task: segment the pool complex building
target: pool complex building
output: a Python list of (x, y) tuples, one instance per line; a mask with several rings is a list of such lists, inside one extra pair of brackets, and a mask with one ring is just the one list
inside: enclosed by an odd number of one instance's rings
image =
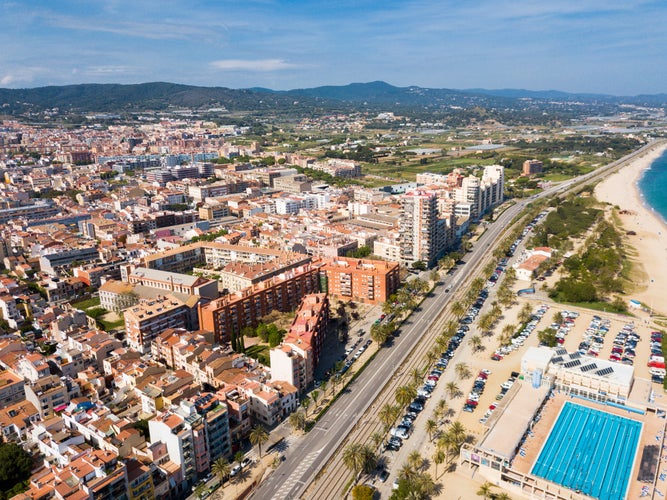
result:
[(625, 498), (643, 424), (637, 421), (570, 402), (566, 401), (532, 469), (532, 474), (601, 500)]

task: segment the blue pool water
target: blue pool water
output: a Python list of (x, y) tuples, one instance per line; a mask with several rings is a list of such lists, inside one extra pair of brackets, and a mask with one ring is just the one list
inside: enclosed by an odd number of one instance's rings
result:
[(596, 498), (603, 500), (625, 498), (626, 492), (641, 431), (642, 424), (636, 421), (572, 403), (566, 402), (532, 470), (532, 474)]

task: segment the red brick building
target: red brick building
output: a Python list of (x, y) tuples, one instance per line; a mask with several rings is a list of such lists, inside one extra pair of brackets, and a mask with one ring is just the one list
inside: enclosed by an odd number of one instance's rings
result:
[(337, 257), (327, 260), (321, 271), (323, 273), (324, 289), (330, 295), (343, 300), (352, 300), (372, 304), (384, 303), (389, 296), (397, 290), (400, 284), (399, 269), (399, 264), (394, 262)]

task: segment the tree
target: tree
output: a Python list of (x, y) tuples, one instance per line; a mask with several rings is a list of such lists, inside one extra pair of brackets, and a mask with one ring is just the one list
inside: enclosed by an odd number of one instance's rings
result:
[(461, 379), (465, 379), (469, 378), (472, 374), (467, 364), (463, 362), (462, 362), (455, 364), (455, 372), (457, 376)]
[(415, 450), (409, 454), (407, 458), (407, 462), (408, 466), (417, 471), (421, 471), (425, 464), (425, 460), (421, 455), (419, 451)]
[(421, 261), (416, 261), (412, 263), (412, 268), (416, 270), (423, 271), (427, 269), (427, 265), (425, 262)]
[(447, 401), (443, 398), (437, 401), (436, 407), (434, 411), (434, 415), (436, 419), (441, 420), (449, 414), (450, 410)]
[(465, 308), (461, 302), (457, 301), (451, 304), (451, 313), (457, 318), (461, 318), (465, 312)]
[(238, 463), (241, 467), (241, 469), (243, 468), (242, 463), (243, 460), (245, 456), (244, 452), (239, 450), (234, 455), (234, 461)]
[(409, 374), (412, 379), (412, 384), (419, 384), (423, 378), (424, 377), (424, 373), (418, 368), (416, 367), (411, 370)]
[(377, 342), (378, 346), (379, 347), (385, 343), (389, 337), (388, 331), (384, 324), (374, 323), (371, 327), (371, 337), (373, 341)]
[(548, 328), (539, 332), (538, 333), (538, 339), (540, 343), (549, 347), (555, 347), (558, 343), (556, 334), (556, 330), (552, 328)]
[(215, 461), (214, 461), (211, 467), (211, 472), (218, 477), (221, 485), (229, 478), (231, 472), (231, 468), (230, 464), (227, 459), (223, 458), (219, 458)]
[(352, 492), (352, 500), (374, 500), (375, 492), (374, 488), (368, 485), (357, 485), (352, 488), (351, 494)]
[(524, 303), (518, 315), (519, 322), (522, 323), (526, 323), (529, 321), (532, 316), (532, 307), (530, 303), (526, 302), (527, 303)]
[(475, 336), (470, 337), (468, 342), (474, 352), (481, 350), (483, 346), (481, 338), (477, 335), (473, 335)]
[(493, 486), (490, 482), (486, 481), (480, 487), (477, 492), (477, 496), (482, 496), (485, 500), (491, 496), (491, 491)]
[(304, 396), (304, 397), (301, 402), (301, 405), (304, 409), (306, 413), (306, 417), (307, 417), (308, 411), (308, 409), (311, 404), (311, 398), (308, 396)]
[(197, 484), (194, 490), (194, 494), (196, 498), (201, 498), (206, 490), (207, 490), (207, 486), (205, 482), (200, 482), (202, 483)]
[(434, 452), (432, 459), (435, 464), (435, 473), (436, 479), (438, 478), (437, 469), (438, 465), (443, 464), (446, 459), (447, 456), (445, 451), (437, 447)]
[(426, 426), (425, 428), (429, 436), (429, 440), (432, 441), (438, 429), (438, 425), (436, 421), (431, 419), (430, 419), (426, 421)]
[(412, 385), (404, 385), (397, 388), (395, 394), (395, 398), (399, 406), (404, 407), (408, 405), (417, 395), (417, 389)]
[(384, 440), (384, 436), (382, 432), (376, 431), (370, 437), (375, 449), (378, 449), (380, 445)]
[(297, 411), (290, 414), (288, 418), (289, 425), (291, 426), (293, 430), (303, 430), (305, 427), (306, 419), (304, 413), (300, 411)]
[(369, 446), (358, 443), (351, 443), (343, 450), (343, 464), (349, 469), (354, 472), (356, 478), (361, 472), (369, 474), (376, 468), (377, 462), (377, 456)]
[(391, 427), (398, 417), (401, 411), (401, 407), (387, 403), (381, 407), (378, 414), (378, 418), (385, 428), (386, 431)]
[(440, 278), (440, 273), (435, 269), (431, 271), (429, 275), (430, 280), (434, 282), (434, 283), (438, 283), (438, 282)]
[(320, 395), (320, 392), (317, 390), (313, 390), (310, 394), (310, 396), (314, 404), (316, 405)]
[(32, 460), (30, 455), (20, 446), (14, 443), (0, 443), (0, 491), (5, 492), (9, 492), (18, 484), (28, 480), (32, 469)]
[(461, 394), (461, 392), (458, 385), (453, 381), (446, 383), (445, 389), (449, 395), (450, 399), (453, 399), (457, 397)]
[(250, 442), (254, 445), (258, 446), (259, 453), (260, 459), (262, 455), (262, 444), (266, 443), (269, 439), (269, 435), (267, 431), (260, 425), (254, 427), (251, 431), (249, 436)]

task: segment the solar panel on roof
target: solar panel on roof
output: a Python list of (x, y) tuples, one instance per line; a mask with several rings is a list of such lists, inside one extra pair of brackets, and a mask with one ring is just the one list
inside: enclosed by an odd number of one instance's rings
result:
[(561, 356), (567, 354), (567, 351), (563, 348), (558, 348), (555, 350), (556, 354)]
[(600, 376), (604, 376), (610, 374), (614, 372), (614, 370), (612, 367), (608, 367), (597, 371), (596, 374)]
[(581, 354), (579, 352), (575, 352), (570, 354), (570, 359), (577, 359), (581, 357)]
[(581, 361), (579, 360), (572, 360), (574, 361), (570, 361), (564, 364), (564, 367), (569, 368), (571, 368), (577, 366), (581, 364)]
[(597, 368), (597, 364), (595, 363), (591, 363), (593, 364), (586, 365), (581, 367), (580, 369), (582, 372), (586, 372), (591, 370)]
[(559, 356), (552, 359), (552, 362), (557, 363), (561, 363), (563, 361), (563, 357), (561, 356)]

